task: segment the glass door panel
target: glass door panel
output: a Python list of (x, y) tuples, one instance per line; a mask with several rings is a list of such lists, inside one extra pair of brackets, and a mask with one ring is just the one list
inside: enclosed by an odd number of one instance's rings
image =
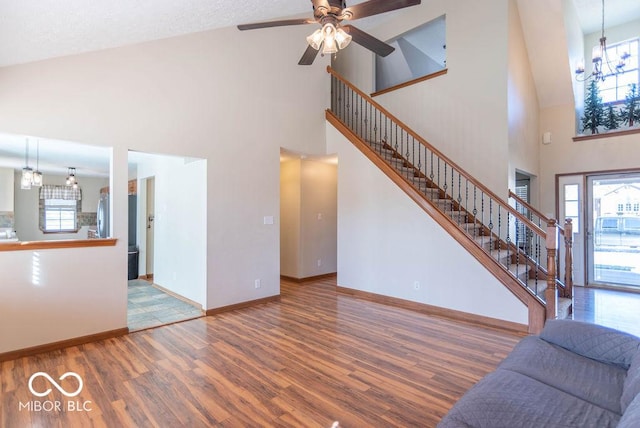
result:
[(587, 248), (588, 268), (588, 284), (601, 284), (640, 287), (640, 173), (635, 173), (592, 176), (588, 177), (588, 214), (587, 232), (590, 237)]

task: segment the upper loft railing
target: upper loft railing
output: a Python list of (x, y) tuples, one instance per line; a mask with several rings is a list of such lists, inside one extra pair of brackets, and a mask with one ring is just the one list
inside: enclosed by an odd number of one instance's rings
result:
[[(546, 318), (557, 317), (557, 284), (564, 288), (564, 282), (560, 280), (557, 246), (559, 235), (555, 221), (551, 220), (546, 224), (536, 224), (502, 199), (378, 104), (328, 66), (332, 78), (331, 109), (327, 112), (328, 118), (333, 117), (388, 164), (415, 190), (448, 219), (448, 226), (462, 230), (467, 240), (493, 259), (495, 263), (534, 298), (546, 303)], [(516, 291), (505, 283), (516, 295)]]

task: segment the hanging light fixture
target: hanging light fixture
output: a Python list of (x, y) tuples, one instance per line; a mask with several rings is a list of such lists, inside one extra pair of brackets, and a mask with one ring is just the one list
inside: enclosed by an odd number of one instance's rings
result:
[(73, 167), (69, 167), (68, 170), (68, 175), (66, 179), (66, 184), (67, 186), (71, 186), (75, 189), (79, 188), (78, 187), (78, 182), (76, 176), (76, 169)]
[(25, 166), (22, 170), (21, 185), (21, 189), (26, 190), (31, 189), (33, 177), (33, 170), (29, 166), (28, 162), (29, 152), (29, 140), (27, 137), (26, 141), (25, 152)]
[(593, 67), (590, 75), (584, 77), (585, 69), (584, 60), (577, 63), (575, 72), (577, 81), (586, 81), (590, 79), (604, 81), (606, 77), (617, 74), (622, 72), (627, 60), (631, 55), (627, 52), (623, 52), (618, 58), (614, 58), (611, 62), (607, 52), (606, 38), (604, 32), (604, 0), (602, 0), (602, 18), (601, 35), (598, 46), (594, 46), (592, 50), (592, 61)]
[(37, 187), (41, 187), (43, 183), (43, 176), (41, 172), (39, 170), (39, 140), (37, 140), (37, 149), (36, 166), (36, 170), (34, 171), (33, 172), (32, 176), (31, 185)]
[(337, 19), (329, 15), (324, 17), (321, 23), (323, 26), (307, 37), (307, 41), (312, 48), (318, 50), (322, 47), (322, 54), (335, 54), (340, 49), (345, 49), (352, 40), (352, 36), (337, 25)]

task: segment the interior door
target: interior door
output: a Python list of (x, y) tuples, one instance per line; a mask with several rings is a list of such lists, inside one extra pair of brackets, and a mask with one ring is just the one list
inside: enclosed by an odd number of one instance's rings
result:
[[(585, 236), (584, 219), (585, 206), (584, 187), (585, 176), (581, 175), (572, 175), (570, 176), (560, 176), (558, 180), (558, 220), (562, 226), (567, 218), (571, 218), (573, 226), (573, 281), (574, 285), (583, 286), (586, 284), (585, 256), (585, 238), (588, 240), (589, 236)], [(561, 257), (560, 262), (561, 268), (561, 272), (564, 272), (564, 257)]]
[(152, 279), (154, 270), (154, 238), (155, 206), (155, 182), (154, 177), (149, 177), (146, 181), (146, 220), (147, 224), (146, 243), (146, 274), (148, 279)]

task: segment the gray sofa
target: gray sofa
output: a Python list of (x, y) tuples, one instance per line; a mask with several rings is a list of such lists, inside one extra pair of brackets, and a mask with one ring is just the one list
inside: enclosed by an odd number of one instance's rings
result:
[(569, 320), (549, 320), (539, 336), (530, 336), (523, 339), (494, 371), (483, 378), (460, 399), (438, 425), (439, 428), (463, 427), (486, 428), (562, 427), (597, 428), (614, 427), (623, 428), (640, 427), (640, 338), (605, 327)]

